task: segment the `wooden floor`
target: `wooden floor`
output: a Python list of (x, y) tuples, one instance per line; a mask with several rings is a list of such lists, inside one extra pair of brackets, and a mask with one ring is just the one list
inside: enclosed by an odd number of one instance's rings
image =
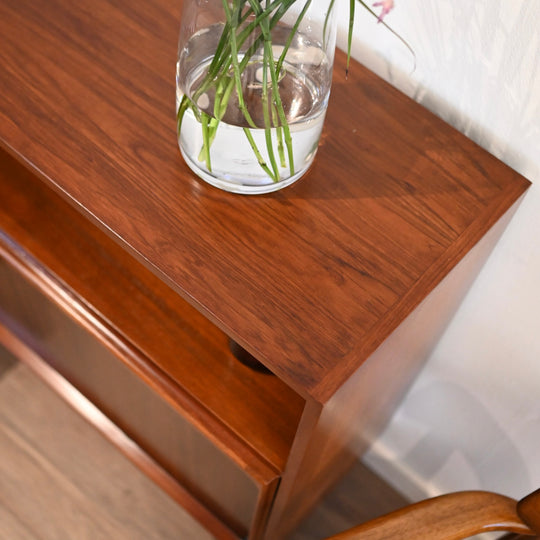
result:
[[(211, 538), (198, 524), (126, 459), (106, 440), (28, 369), (0, 349), (0, 540), (139, 540), (207, 540)], [(359, 463), (305, 521), (290, 540), (318, 540), (328, 535), (405, 504), (404, 500)]]

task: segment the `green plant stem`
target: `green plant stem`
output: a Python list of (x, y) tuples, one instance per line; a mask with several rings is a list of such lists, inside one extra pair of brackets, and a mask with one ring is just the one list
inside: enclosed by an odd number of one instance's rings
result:
[(335, 0), (331, 0), (325, 17), (323, 28), (323, 45), (325, 49), (327, 45), (327, 29), (329, 18), (331, 15), (334, 6)]
[[(367, 11), (381, 24), (397, 38), (410, 52), (413, 58), (414, 63), (413, 72), (416, 68), (416, 55), (410, 44), (406, 40), (384, 21), (380, 20), (379, 16), (370, 8), (364, 0), (356, 0)], [(350, 0), (351, 4), (349, 19), (348, 45), (347, 56), (347, 71), (348, 73), (349, 62), (351, 54), (352, 38), (354, 22), (354, 5), (355, 0)]]
[[(230, 40), (230, 28), (225, 24), (222, 35), (212, 62), (205, 78), (192, 98), (196, 102), (198, 97), (214, 82), (229, 71), (230, 66), (231, 54), (230, 44), (226, 45), (224, 44)], [(247, 25), (239, 34), (237, 38), (237, 48), (240, 48), (248, 38), (253, 37), (253, 34), (260, 24), (265, 19), (270, 18), (270, 29), (273, 29), (287, 11), (297, 0), (275, 0), (262, 11), (256, 15), (254, 20)], [(259, 35), (245, 53), (244, 57), (239, 66), (241, 71), (243, 70), (257, 49), (262, 45), (263, 37)], [(242, 16), (240, 24), (246, 20), (248, 16), (254, 14), (252, 7), (249, 7)]]
[[(264, 54), (271, 59), (269, 67), (272, 85), (272, 98), (277, 110), (277, 112), (283, 132), (288, 155), (289, 167), (290, 174), (293, 175), (295, 171), (294, 164), (294, 158), (292, 144), (292, 140), (288, 123), (285, 114), (279, 91), (278, 82), (278, 76), (276, 72), (276, 65), (274, 64), (270, 28), (269, 22), (265, 18), (260, 24), (261, 31), (264, 39)], [(257, 0), (249, 0), (255, 12), (257, 8)]]
[(209, 128), (208, 124), (211, 117), (207, 113), (201, 112), (201, 121), (203, 140), (203, 148), (201, 152), (203, 153), (203, 158), (205, 162), (207, 169), (211, 172), (210, 146), (209, 141)]
[(237, 0), (237, 6), (234, 14), (230, 11), (228, 4), (228, 0), (222, 0), (223, 7), (229, 24), (231, 28), (230, 36), (231, 54), (231, 59), (234, 72), (234, 77), (237, 93), (238, 104), (249, 126), (255, 128), (257, 127), (253, 121), (244, 101), (241, 79), (241, 74), (243, 70), (240, 70), (238, 60), (238, 53), (236, 37), (236, 31), (241, 8), (242, 4), (242, 0)]
[(306, 13), (310, 5), (312, 0), (307, 0), (293, 27), (292, 27), (284, 47), (279, 59), (277, 63), (276, 70), (278, 74), (281, 72), (281, 68), (283, 64), (284, 60), (289, 49), (293, 39), (297, 32), (300, 24)]
[(272, 179), (272, 171), (268, 167), (265, 162), (257, 147), (252, 135), (248, 128), (243, 128), (244, 132), (253, 151), (257, 159), (259, 164), (266, 174)]
[(278, 153), (280, 161), (280, 166), (284, 168), (287, 166), (286, 161), (283, 140), (283, 130), (279, 123), (276, 108), (274, 103), (271, 103), (272, 119), (273, 124), (276, 130), (276, 135), (278, 146)]
[(346, 67), (346, 77), (348, 76), (351, 54), (354, 25), (355, 12), (356, 0), (349, 0), (349, 15), (348, 38), (347, 52)]
[(177, 115), (177, 130), (178, 134), (180, 134), (183, 117), (187, 109), (187, 108), (192, 107), (192, 103), (191, 105), (190, 100), (185, 93), (182, 97), (182, 98), (181, 102), (178, 108)]
[(273, 62), (273, 57), (268, 57), (266, 50), (263, 59), (262, 93), (261, 101), (263, 109), (263, 117), (265, 126), (264, 130), (265, 134), (266, 147), (273, 174), (272, 178), (275, 183), (279, 180), (279, 172), (275, 158), (273, 147), (270, 118), (268, 96), (267, 76)]
[[(233, 88), (234, 88), (234, 79), (223, 79), (219, 81), (219, 85), (216, 91), (214, 103), (214, 116), (210, 121), (208, 125), (208, 145), (211, 146), (217, 134), (217, 130), (222, 119), (226, 111), (229, 98)], [(205, 146), (204, 143), (199, 155), (199, 161), (204, 161)]]
[[(292, 139), (287, 119), (286, 118), (278, 87), (278, 80), (275, 69), (271, 69), (270, 72), (272, 84), (273, 96), (273, 100), (277, 110), (277, 112), (283, 132), (288, 156), (290, 174), (293, 175), (295, 171), (293, 150), (292, 143)], [(269, 55), (272, 55), (271, 41), (265, 41), (265, 47), (267, 50)]]
[[(196, 96), (200, 96), (214, 82), (229, 71), (231, 58), (230, 33), (231, 30), (227, 22), (225, 24), (217, 47), (205, 78), (197, 90)], [(283, 0), (275, 0), (240, 32), (237, 37), (237, 48), (241, 47), (247, 39), (251, 37), (263, 19), (269, 17), (276, 8), (283, 4)], [(259, 38), (246, 53), (245, 58), (249, 59), (261, 44), (261, 40)], [(250, 6), (241, 16), (238, 26), (239, 27), (254, 13)], [(292, 3), (297, 0), (288, 0)], [(197, 97), (194, 97), (195, 102)]]

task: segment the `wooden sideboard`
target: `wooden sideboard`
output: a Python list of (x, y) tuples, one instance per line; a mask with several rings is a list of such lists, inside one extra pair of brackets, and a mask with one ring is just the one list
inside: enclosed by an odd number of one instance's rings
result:
[[(31, 366), (218, 538), (281, 540), (384, 427), (529, 185), (527, 180), (356, 63), (345, 81), (344, 55), (338, 52), (330, 107), (319, 153), (310, 172), (293, 186), (268, 196), (246, 197), (224, 193), (197, 180), (182, 161), (175, 140), (174, 70), (181, 3), (162, 0), (71, 2), (64, 0), (5, 0), (0, 11), (0, 343)], [(258, 359), (271, 373), (255, 371), (239, 362), (228, 348), (229, 337)]]

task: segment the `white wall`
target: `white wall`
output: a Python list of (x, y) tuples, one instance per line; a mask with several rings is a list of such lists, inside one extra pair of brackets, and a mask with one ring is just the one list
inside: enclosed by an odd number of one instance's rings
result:
[[(408, 41), (416, 53), (416, 68), (413, 72), (413, 57), (395, 38), (358, 7), (353, 56), (534, 182), (529, 192), (427, 364), (383, 435), (377, 440), (365, 459), (371, 466), (413, 499), (449, 491), (474, 488), (493, 489), (517, 498), (540, 485), (540, 27), (540, 0), (396, 0), (396, 9), (386, 20)], [(348, 20), (348, 0), (341, 0), (342, 21)], [(347, 27), (343, 23), (339, 45), (345, 49)]]

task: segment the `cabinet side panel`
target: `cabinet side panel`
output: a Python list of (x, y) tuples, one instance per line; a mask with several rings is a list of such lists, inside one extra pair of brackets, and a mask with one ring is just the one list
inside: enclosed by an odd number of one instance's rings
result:
[[(278, 497), (276, 507), (266, 539), (285, 538), (325, 492), (368, 447), (383, 430), (430, 353), (517, 207), (519, 200), (457, 265), (454, 269), (432, 292), (351, 376), (324, 406), (320, 417), (313, 432), (297, 471), (286, 471), (283, 488)], [(280, 501), (279, 497), (286, 497), (286, 501)]]

